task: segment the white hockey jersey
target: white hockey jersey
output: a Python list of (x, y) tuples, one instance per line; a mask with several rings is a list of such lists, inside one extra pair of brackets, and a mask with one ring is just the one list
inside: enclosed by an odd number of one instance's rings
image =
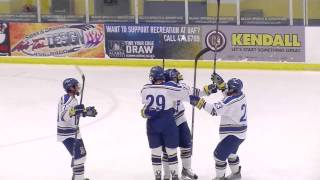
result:
[(150, 84), (146, 84), (141, 91), (142, 103), (143, 104), (149, 109), (159, 110), (168, 110), (172, 108), (176, 108), (178, 99), (179, 100), (185, 100), (187, 97), (189, 100), (189, 93), (188, 91), (184, 89), (179, 85), (173, 82), (166, 82), (166, 83), (159, 85)]
[(239, 138), (240, 139), (245, 139), (246, 137), (247, 125), (247, 106), (245, 94), (241, 93), (243, 94), (241, 94), (237, 96), (226, 96), (223, 100), (213, 104), (207, 103), (205, 104), (204, 109), (209, 113), (214, 116), (214, 115), (221, 116), (220, 128), (219, 129), (220, 138), (223, 139), (229, 135), (233, 135)]
[[(175, 109), (176, 109), (174, 116), (175, 116), (176, 121), (176, 125), (178, 126), (187, 121), (187, 120), (184, 113), (185, 112), (185, 108), (183, 102), (181, 101), (188, 101), (189, 103), (189, 96), (193, 94), (193, 88), (190, 88), (187, 84), (183, 83), (178, 83), (182, 88), (188, 92), (187, 97), (183, 98), (183, 100), (177, 100)], [(202, 90), (196, 88), (195, 91), (195, 95), (201, 97), (206, 95), (204, 91), (200, 91)]]
[[(58, 105), (58, 110), (57, 129), (57, 140), (59, 141), (63, 141), (68, 138), (74, 138), (76, 130), (75, 119), (76, 121), (75, 116), (71, 117), (69, 115), (69, 109), (77, 105), (78, 105), (78, 101), (74, 96), (70, 96), (66, 94), (67, 95), (62, 96)], [(78, 132), (77, 139), (81, 139), (81, 135), (78, 129)]]

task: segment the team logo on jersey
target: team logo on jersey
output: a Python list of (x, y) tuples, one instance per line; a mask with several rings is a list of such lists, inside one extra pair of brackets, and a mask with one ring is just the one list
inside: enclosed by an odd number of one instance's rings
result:
[(208, 33), (207, 34), (205, 40), (206, 46), (212, 50), (213, 51), (219, 52), (223, 50), (226, 46), (226, 38), (225, 34), (220, 31), (213, 30)]
[(13, 46), (12, 52), (21, 52), (26, 55), (33, 56), (63, 56), (63, 55), (76, 53), (81, 51), (84, 49), (91, 49), (95, 48), (101, 44), (104, 40), (104, 34), (103, 30), (96, 27), (98, 25), (76, 24), (69, 25), (59, 25), (42, 29), (36, 32), (27, 35)]

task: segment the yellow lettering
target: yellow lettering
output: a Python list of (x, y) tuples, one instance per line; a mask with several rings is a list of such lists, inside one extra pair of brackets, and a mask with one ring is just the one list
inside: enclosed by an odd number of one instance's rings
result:
[(232, 34), (232, 44), (233, 46), (237, 46), (237, 45), (241, 46), (242, 44), (241, 37), (242, 39), (242, 34)]
[(262, 36), (261, 34), (251, 34), (251, 45), (254, 46), (262, 46), (263, 45), (263, 41)]
[(286, 34), (284, 35), (285, 39), (285, 46), (288, 47), (292, 47), (293, 44), (292, 43), (291, 38), (290, 40), (291, 35), (290, 34)]
[(284, 42), (281, 35), (280, 34), (276, 34), (274, 37), (273, 44), (273, 46), (281, 46), (279, 47), (283, 46), (282, 47), (284, 46)]
[(263, 46), (272, 46), (273, 40), (273, 39), (272, 35), (267, 34), (263, 34)]
[(243, 45), (248, 46), (252, 45), (251, 44), (251, 35), (249, 34), (243, 34), (242, 41), (243, 39)]
[(265, 46), (286, 47), (301, 47), (301, 43), (299, 40), (298, 34), (277, 34), (273, 35), (267, 34), (261, 34), (247, 33), (245, 34), (241, 33), (239, 34), (236, 33), (232, 34), (232, 45), (235, 46)]
[(292, 39), (293, 47), (301, 47), (301, 43), (298, 38), (298, 36), (299, 35), (295, 34), (293, 36), (292, 34)]

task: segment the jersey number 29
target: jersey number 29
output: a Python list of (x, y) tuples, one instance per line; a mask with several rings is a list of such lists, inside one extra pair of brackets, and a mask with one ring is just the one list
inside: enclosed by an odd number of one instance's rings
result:
[(163, 95), (159, 95), (155, 97), (152, 95), (147, 95), (146, 98), (146, 100), (150, 101), (149, 102), (147, 106), (147, 110), (148, 108), (149, 110), (152, 105), (154, 108), (154, 105), (153, 105), (155, 102), (156, 110), (164, 110), (165, 108), (165, 97)]

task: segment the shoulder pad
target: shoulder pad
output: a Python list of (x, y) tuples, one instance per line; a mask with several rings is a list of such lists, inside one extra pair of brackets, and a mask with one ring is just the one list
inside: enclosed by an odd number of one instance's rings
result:
[(67, 94), (66, 93), (63, 97), (63, 104), (66, 104), (70, 98), (70, 97), (72, 97)]
[(244, 96), (244, 94), (239, 94), (241, 95), (233, 96), (227, 96), (223, 101), (224, 104), (227, 104), (234, 101), (234, 100), (237, 101), (239, 100), (236, 100), (240, 98), (240, 101)]
[(167, 86), (179, 88), (181, 88), (181, 86), (176, 83), (172, 81), (167, 81), (169, 82), (165, 82), (164, 85)]

